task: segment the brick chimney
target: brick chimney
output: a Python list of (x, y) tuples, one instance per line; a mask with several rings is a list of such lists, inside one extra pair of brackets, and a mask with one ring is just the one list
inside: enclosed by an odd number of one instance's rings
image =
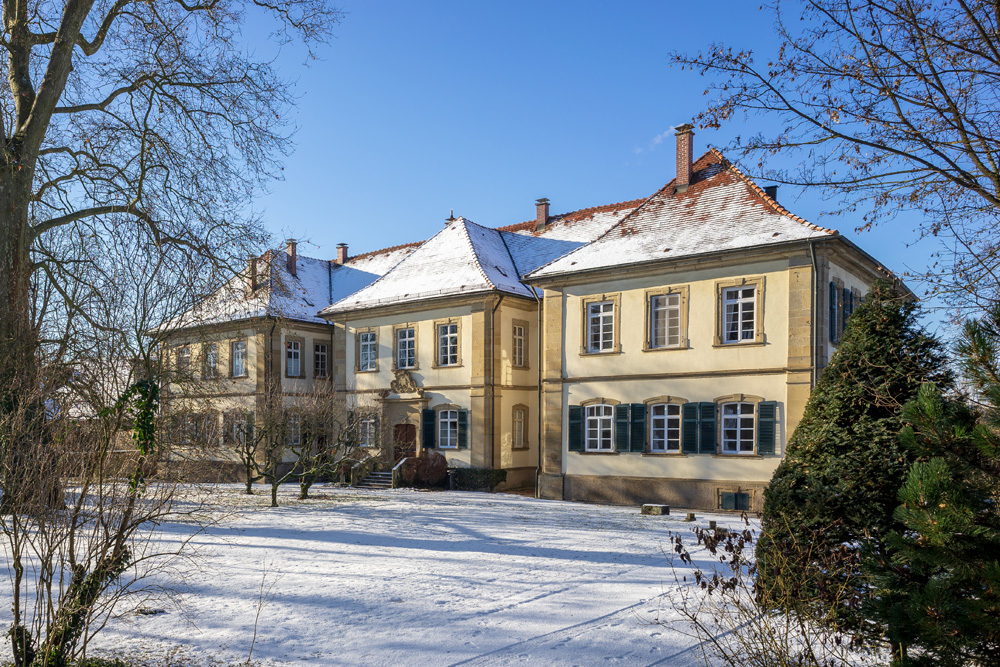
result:
[(676, 154), (677, 168), (675, 184), (675, 193), (685, 193), (691, 181), (692, 174), (693, 132), (693, 124), (684, 124), (675, 128), (676, 144)]
[(536, 201), (536, 212), (535, 231), (540, 231), (545, 228), (549, 215), (549, 200), (546, 198), (541, 198)]
[(286, 242), (287, 266), (289, 273), (295, 277), (297, 274), (297, 241), (294, 239), (288, 239)]
[(334, 263), (338, 265), (342, 265), (346, 263), (348, 256), (348, 243), (337, 243), (337, 254)]

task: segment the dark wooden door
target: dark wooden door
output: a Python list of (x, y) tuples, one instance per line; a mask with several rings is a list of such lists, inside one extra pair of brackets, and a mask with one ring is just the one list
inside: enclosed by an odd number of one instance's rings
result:
[(407, 456), (415, 456), (416, 452), (416, 426), (408, 423), (396, 424), (393, 428), (394, 458), (396, 462)]

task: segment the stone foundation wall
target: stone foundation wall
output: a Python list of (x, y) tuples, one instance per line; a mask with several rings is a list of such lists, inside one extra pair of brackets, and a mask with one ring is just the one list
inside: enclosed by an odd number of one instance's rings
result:
[[(678, 509), (690, 509), (708, 511), (721, 511), (721, 493), (726, 492), (736, 492), (749, 494), (749, 511), (758, 513), (762, 509), (765, 484), (749, 482), (598, 476), (567, 475), (565, 479), (565, 500), (617, 505), (665, 504)], [(547, 480), (542, 487), (551, 494), (556, 488), (556, 479)], [(556, 495), (543, 495), (552, 498)]]
[(508, 468), (506, 482), (497, 486), (493, 491), (500, 492), (515, 490), (534, 489), (536, 467), (523, 467), (521, 468)]

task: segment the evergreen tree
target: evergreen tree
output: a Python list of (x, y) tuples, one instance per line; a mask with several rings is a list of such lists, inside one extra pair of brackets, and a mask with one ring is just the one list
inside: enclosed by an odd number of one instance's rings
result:
[(797, 600), (842, 607), (841, 620), (857, 619), (852, 612), (862, 595), (858, 546), (865, 537), (885, 535), (896, 525), (893, 516), (899, 490), (913, 458), (899, 440), (903, 405), (915, 398), (921, 385), (930, 382), (946, 388), (952, 383), (938, 342), (922, 330), (917, 321), (918, 305), (898, 292), (890, 282), (877, 281), (860, 307), (852, 314), (837, 349), (810, 396), (802, 420), (789, 439), (785, 456), (765, 492), (761, 539), (757, 545), (758, 591), (767, 603), (787, 606)]
[(1000, 664), (1000, 501), (1000, 362), (1000, 308), (993, 310), (986, 319), (968, 323), (958, 350), (971, 387), (984, 406), (980, 418), (962, 402), (946, 400), (933, 385), (922, 386), (917, 400), (905, 406), (903, 417), (908, 424), (901, 434), (901, 441), (915, 461), (898, 496), (902, 503), (893, 514), (902, 527), (887, 534), (884, 544), (871, 545), (868, 561), (875, 589), (866, 607), (866, 616), (886, 628), (897, 665), (939, 665)]

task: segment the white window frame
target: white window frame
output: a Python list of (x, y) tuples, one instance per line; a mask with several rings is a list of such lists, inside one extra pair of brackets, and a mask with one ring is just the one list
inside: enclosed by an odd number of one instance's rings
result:
[(757, 285), (744, 285), (735, 287), (725, 287), (722, 291), (723, 323), (722, 340), (723, 344), (736, 344), (755, 341), (757, 328)]
[(372, 437), (375, 433), (376, 427), (375, 428), (376, 420), (373, 418), (368, 418), (366, 419), (362, 419), (358, 422), (359, 430), (359, 444), (363, 447), (372, 447)]
[(176, 359), (176, 365), (178, 372), (190, 371), (191, 349), (189, 345), (184, 345), (177, 348)]
[(438, 337), (438, 366), (455, 366), (459, 364), (459, 335), (457, 323), (446, 323), (438, 325), (437, 329)]
[(585, 451), (594, 452), (614, 452), (614, 405), (600, 403), (584, 406), (585, 416), (585, 431), (584, 435), (585, 445)]
[(650, 453), (679, 453), (681, 449), (682, 407), (676, 403), (659, 403), (651, 405), (649, 409), (650, 429)]
[(377, 333), (373, 331), (359, 332), (358, 345), (359, 356), (358, 369), (361, 371), (372, 371), (377, 370)]
[(512, 329), (512, 365), (515, 367), (525, 367), (525, 357), (524, 353), (526, 338), (526, 327), (521, 324), (513, 324)]
[(447, 449), (457, 449), (458, 445), (458, 410), (452, 409), (444, 409), (437, 412), (437, 447)]
[[(292, 378), (301, 377), (302, 373), (301, 344), (297, 341), (286, 341), (285, 345), (286, 351), (286, 376)], [(295, 372), (292, 371), (294, 367)]]
[(287, 423), (288, 428), (287, 437), (287, 445), (293, 447), (300, 446), (302, 442), (302, 429), (301, 431), (302, 422), (301, 415), (297, 414), (290, 414)]
[(649, 304), (650, 320), (650, 327), (649, 340), (651, 349), (660, 349), (681, 347), (682, 341), (682, 322), (681, 318), (682, 304), (682, 295), (677, 293), (651, 295)]
[(612, 352), (615, 347), (615, 324), (614, 320), (615, 310), (615, 303), (613, 300), (591, 302), (587, 304), (587, 352)]
[(328, 345), (321, 343), (314, 343), (314, 378), (326, 378), (328, 375)]
[(721, 423), (721, 453), (728, 455), (755, 455), (756, 427), (756, 404), (749, 402), (723, 402), (720, 407)]
[(527, 411), (523, 408), (514, 408), (512, 418), (512, 449), (523, 449), (526, 447), (525, 432), (527, 418), (526, 413)]
[(204, 355), (202, 373), (204, 379), (214, 379), (218, 377), (218, 371), (217, 367), (218, 359), (218, 348), (216, 343), (205, 344), (204, 351)]
[(233, 377), (247, 377), (248, 373), (247, 358), (247, 343), (245, 339), (231, 342), (231, 359), (232, 373)]
[(233, 443), (242, 446), (246, 444), (248, 418), (246, 413), (238, 412), (232, 414), (231, 418), (232, 438)]
[[(396, 330), (396, 338), (395, 342), (396, 350), (396, 364), (398, 369), (411, 369), (416, 368), (416, 332), (415, 327), (404, 327)], [(404, 352), (407, 353), (404, 360)]]

